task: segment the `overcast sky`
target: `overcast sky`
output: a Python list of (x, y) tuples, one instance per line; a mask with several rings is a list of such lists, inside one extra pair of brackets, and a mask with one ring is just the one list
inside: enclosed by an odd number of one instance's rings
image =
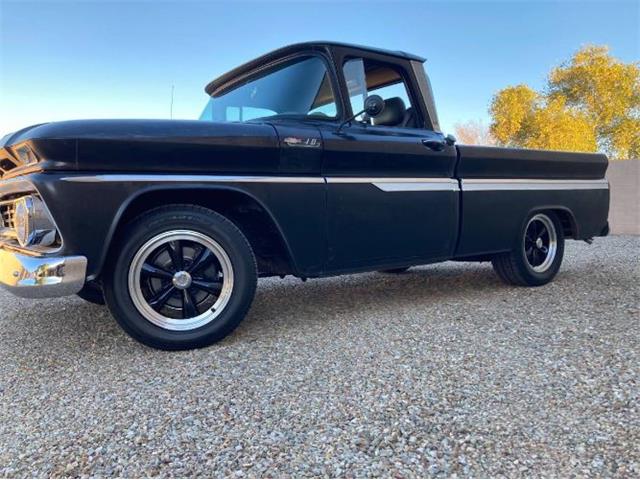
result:
[(208, 81), (231, 68), (265, 52), (298, 41), (328, 39), (408, 51), (428, 58), (426, 69), (431, 77), (443, 130), (450, 132), (456, 122), (474, 119), (487, 119), (487, 108), (494, 92), (505, 86), (525, 82), (539, 89), (551, 67), (570, 57), (580, 46), (590, 43), (609, 45), (613, 54), (627, 62), (640, 60), (640, 1), (610, 1), (390, 2), (340, 2), (336, 1), (276, 2), (99, 1), (33, 2), (0, 0), (0, 135), (34, 123), (75, 118), (169, 118), (171, 85), (175, 86), (174, 118), (197, 118), (207, 100), (203, 88)]

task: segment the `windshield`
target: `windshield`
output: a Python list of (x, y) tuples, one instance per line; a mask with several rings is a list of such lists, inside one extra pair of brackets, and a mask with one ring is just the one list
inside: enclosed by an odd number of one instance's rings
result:
[(337, 108), (326, 65), (322, 59), (314, 56), (301, 58), (281, 66), (258, 78), (254, 78), (235, 88), (213, 97), (209, 100), (200, 118), (205, 121), (240, 122), (276, 116), (301, 116), (317, 118), (337, 118)]

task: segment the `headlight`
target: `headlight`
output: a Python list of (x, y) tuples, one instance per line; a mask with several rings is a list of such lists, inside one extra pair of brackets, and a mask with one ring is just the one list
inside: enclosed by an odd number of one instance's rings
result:
[(57, 232), (55, 226), (46, 209), (42, 200), (35, 196), (30, 195), (18, 199), (15, 203), (13, 218), (14, 227), (17, 239), (21, 246), (25, 247), (33, 245), (50, 246), (55, 242)]
[(24, 197), (16, 202), (14, 208), (14, 219), (13, 217), (14, 228), (16, 232), (17, 238), (21, 246), (25, 247), (29, 245), (30, 219), (30, 213), (32, 201), (31, 197)]

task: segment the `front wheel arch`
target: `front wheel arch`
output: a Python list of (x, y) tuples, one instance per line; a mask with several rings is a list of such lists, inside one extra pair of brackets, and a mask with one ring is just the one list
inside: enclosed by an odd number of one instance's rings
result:
[(127, 200), (116, 214), (105, 242), (105, 247), (97, 271), (101, 272), (108, 257), (118, 237), (129, 222), (144, 213), (159, 207), (167, 207), (178, 204), (200, 206), (214, 211), (227, 218), (237, 226), (247, 238), (256, 255), (260, 273), (268, 275), (298, 274), (299, 270), (293, 253), (279, 224), (269, 209), (261, 202), (244, 190), (234, 187), (222, 185), (213, 187), (155, 186), (137, 192)]
[[(178, 204), (145, 212), (126, 225), (124, 234), (117, 238), (119, 248), (113, 250), (103, 276), (104, 295), (108, 307), (122, 328), (134, 338), (151, 347), (169, 350), (178, 350), (204, 347), (222, 339), (234, 330), (247, 313), (255, 292), (257, 280), (256, 262), (250, 245), (237, 226), (216, 212), (198, 206)], [(205, 256), (201, 254), (213, 246), (225, 254), (230, 270), (213, 266), (212, 278), (204, 271), (212, 262), (210, 258), (220, 259), (217, 254)], [(173, 261), (174, 270), (170, 271), (160, 261), (162, 255)], [(179, 246), (171, 248), (175, 255), (162, 247), (174, 240)], [(145, 276), (135, 276), (142, 271), (135, 266), (150, 265)], [(182, 317), (165, 312), (165, 308), (182, 310)], [(191, 288), (212, 293), (197, 298)], [(194, 239), (205, 250), (184, 243), (193, 243)], [(221, 290), (212, 291), (214, 283), (220, 283)], [(177, 293), (178, 305), (169, 303)], [(222, 270), (224, 274), (220, 280), (214, 280)], [(189, 281), (182, 284), (178, 282), (185, 276)], [(148, 308), (140, 308), (143, 299)], [(184, 292), (184, 300), (179, 301)]]

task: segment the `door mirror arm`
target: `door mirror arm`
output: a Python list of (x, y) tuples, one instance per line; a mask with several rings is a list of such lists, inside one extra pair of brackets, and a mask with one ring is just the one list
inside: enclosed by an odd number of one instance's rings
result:
[(385, 101), (378, 95), (371, 95), (366, 98), (364, 104), (364, 109), (356, 113), (340, 124), (335, 134), (339, 134), (344, 126), (351, 123), (355, 118), (364, 113), (366, 113), (369, 117), (374, 118), (381, 114), (384, 109), (385, 105)]

